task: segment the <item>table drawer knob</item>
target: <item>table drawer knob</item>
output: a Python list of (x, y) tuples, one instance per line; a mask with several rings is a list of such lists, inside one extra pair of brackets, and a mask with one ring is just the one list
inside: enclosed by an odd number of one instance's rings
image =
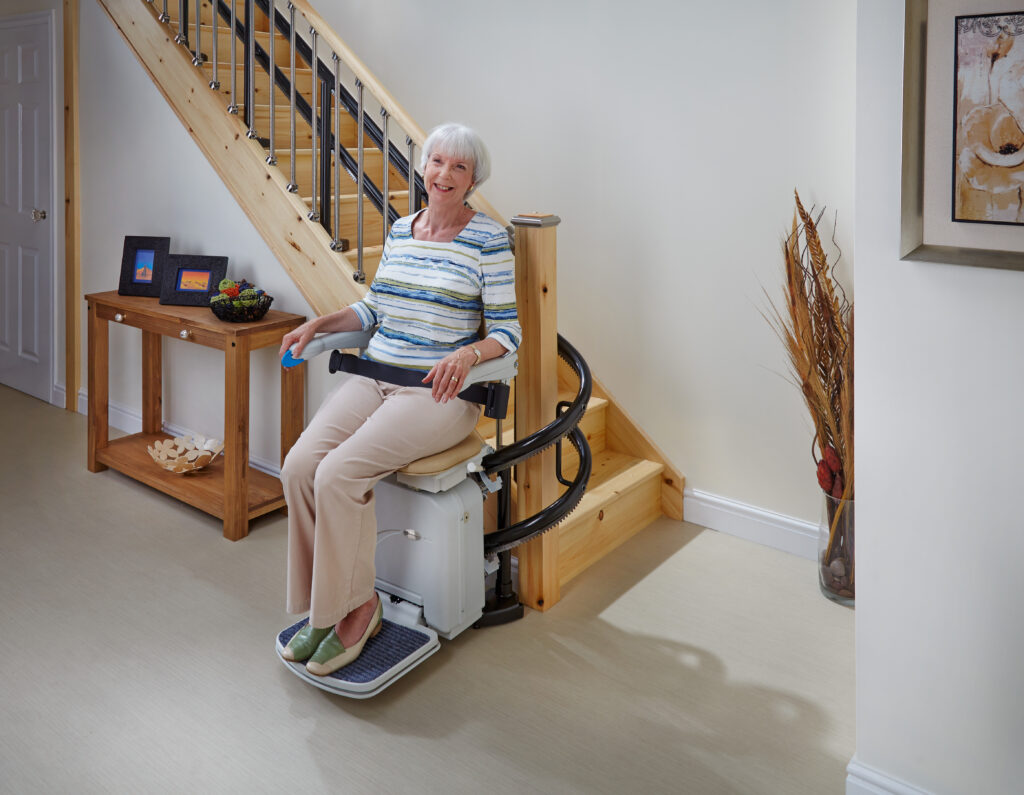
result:
[(191, 331), (187, 329), (182, 329), (179, 334), (179, 337), (184, 340), (190, 339), (192, 335)]
[(117, 322), (123, 322), (125, 319), (125, 315), (121, 313), (116, 313), (114, 316), (114, 320)]

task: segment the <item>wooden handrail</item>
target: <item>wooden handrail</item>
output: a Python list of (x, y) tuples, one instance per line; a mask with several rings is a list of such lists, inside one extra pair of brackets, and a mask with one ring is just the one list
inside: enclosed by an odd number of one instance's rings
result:
[[(291, 0), (296, 10), (317, 31), (321, 45), (327, 45), (339, 58), (387, 112), (393, 121), (398, 124), (410, 139), (421, 149), (427, 137), (424, 131), (345, 42), (338, 36), (328, 22), (316, 11), (308, 0)], [(506, 227), (508, 223), (478, 191), (467, 201), (473, 208), (486, 214)], [(414, 164), (410, 163), (410, 169), (414, 168)]]

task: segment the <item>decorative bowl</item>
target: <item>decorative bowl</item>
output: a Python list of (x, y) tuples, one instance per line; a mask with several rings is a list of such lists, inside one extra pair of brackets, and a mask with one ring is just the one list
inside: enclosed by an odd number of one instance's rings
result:
[(210, 464), (223, 449), (224, 442), (214, 439), (208, 439), (197, 435), (193, 437), (179, 437), (158, 441), (147, 449), (152, 458), (159, 466), (172, 472), (182, 474), (199, 470)]
[(249, 306), (237, 305), (232, 301), (222, 301), (210, 304), (210, 308), (219, 319), (229, 322), (251, 322), (261, 320), (269, 309), (273, 300), (272, 296), (264, 294), (256, 298)]

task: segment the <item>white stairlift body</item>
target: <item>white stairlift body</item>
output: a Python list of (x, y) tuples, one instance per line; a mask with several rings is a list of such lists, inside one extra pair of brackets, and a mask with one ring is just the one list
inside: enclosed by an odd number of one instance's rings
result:
[[(487, 566), (483, 549), (483, 494), (501, 487), (478, 472), (481, 459), (492, 451), (475, 433), (451, 450), (421, 460), (381, 480), (374, 489), (378, 531), (376, 555), (376, 588), (381, 597), (385, 621), (383, 631), (367, 643), (359, 659), (332, 675), (320, 678), (307, 672), (303, 663), (281, 661), (308, 683), (332, 693), (362, 699), (376, 695), (439, 649), (439, 638), (452, 639), (480, 619), (485, 603), (485, 578)], [(322, 336), (308, 343), (300, 361), (285, 355), (284, 365), (289, 366), (328, 350), (365, 347), (371, 332), (343, 332)], [(510, 380), (516, 373), (517, 361), (514, 353), (473, 367), (466, 383)], [(290, 636), (306, 622), (301, 622), (279, 633), (276, 646), (279, 657)]]

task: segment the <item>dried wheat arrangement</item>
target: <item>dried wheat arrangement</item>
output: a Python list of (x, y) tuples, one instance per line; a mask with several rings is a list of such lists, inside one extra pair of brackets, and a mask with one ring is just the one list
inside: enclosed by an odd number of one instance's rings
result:
[[(848, 534), (842, 531), (846, 501), (854, 500), (854, 371), (853, 306), (836, 280), (817, 231), (822, 212), (816, 218), (804, 208), (795, 191), (796, 208), (791, 231), (783, 243), (785, 307), (781, 309), (769, 296), (771, 311), (768, 320), (784, 344), (794, 382), (801, 391), (815, 429), (812, 456), (816, 463), (818, 482), (825, 492), (840, 501), (829, 514), (830, 532), (822, 567), (832, 566), (830, 575), (842, 570), (842, 586), (853, 593), (852, 520)], [(832, 565), (838, 559), (842, 565)]]

